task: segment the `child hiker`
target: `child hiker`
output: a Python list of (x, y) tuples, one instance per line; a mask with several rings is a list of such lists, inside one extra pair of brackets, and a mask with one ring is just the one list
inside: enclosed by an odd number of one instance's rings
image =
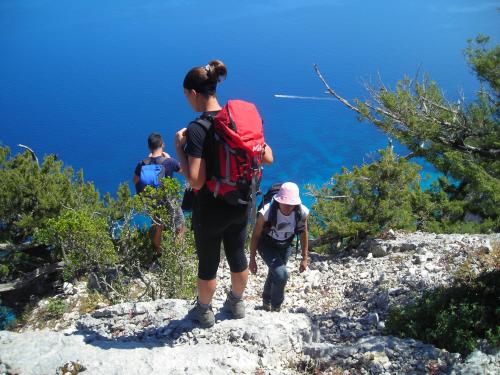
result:
[(300, 237), (302, 256), (299, 271), (303, 272), (308, 266), (308, 238), (307, 217), (309, 213), (308, 208), (301, 204), (298, 186), (292, 182), (287, 182), (282, 184), (278, 192), (269, 203), (265, 205), (259, 212), (251, 240), (249, 270), (255, 275), (257, 271), (256, 254), (258, 252), (268, 267), (268, 273), (262, 295), (264, 310), (279, 312), (284, 299), (284, 291), (288, 279), (287, 262), (292, 252), (292, 242), (297, 233)]

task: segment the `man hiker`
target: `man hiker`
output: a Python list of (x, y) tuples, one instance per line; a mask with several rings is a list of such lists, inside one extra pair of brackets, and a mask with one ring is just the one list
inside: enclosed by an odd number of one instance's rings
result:
[[(169, 156), (164, 150), (164, 144), (161, 135), (157, 133), (151, 133), (148, 138), (148, 145), (150, 152), (149, 156), (139, 162), (136, 167), (133, 179), (136, 188), (136, 192), (139, 194), (143, 192), (146, 186), (151, 186), (155, 188), (159, 187), (162, 178), (168, 177), (172, 177), (174, 172), (180, 172), (180, 166), (179, 162)], [(172, 207), (174, 218), (175, 231), (177, 236), (182, 235), (184, 228), (184, 220), (181, 208), (174, 209), (170, 202), (164, 202)], [(161, 237), (163, 226), (158, 224), (153, 223), (153, 236), (152, 243), (157, 255), (160, 256), (162, 252), (161, 241)]]
[(284, 299), (284, 293), (289, 274), (286, 267), (287, 262), (292, 252), (292, 243), (297, 234), (300, 238), (302, 256), (299, 271), (303, 272), (308, 266), (308, 238), (307, 217), (309, 213), (308, 208), (301, 204), (298, 186), (292, 182), (284, 182), (270, 202), (266, 204), (259, 211), (256, 224), (251, 239), (249, 269), (255, 275), (257, 271), (256, 254), (258, 252), (268, 267), (268, 273), (262, 294), (263, 310), (279, 312)]

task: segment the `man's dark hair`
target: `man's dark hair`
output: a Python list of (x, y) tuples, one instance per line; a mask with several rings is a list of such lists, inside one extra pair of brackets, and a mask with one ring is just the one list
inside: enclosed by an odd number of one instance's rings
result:
[(161, 135), (157, 133), (151, 133), (148, 138), (148, 146), (151, 151), (154, 151), (158, 149), (162, 146), (163, 142)]

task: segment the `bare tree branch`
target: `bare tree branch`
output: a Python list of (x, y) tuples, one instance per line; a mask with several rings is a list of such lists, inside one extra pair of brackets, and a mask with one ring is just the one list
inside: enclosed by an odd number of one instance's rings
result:
[(33, 162), (34, 160), (39, 168), (39, 162), (37, 157), (35, 153), (31, 148), (27, 146), (22, 144), (18, 144), (18, 148), (19, 147), (26, 149), (31, 155), (33, 160)]
[(455, 110), (452, 109), (452, 108), (441, 105), (432, 101), (426, 97), (425, 96), (421, 96), (421, 99), (426, 102), (435, 107), (450, 113), (457, 115), (459, 114), (459, 111)]
[[(331, 88), (323, 77), (317, 65), (313, 64), (314, 68), (320, 80), (322, 81), (326, 88), (328, 93), (332, 95), (342, 103), (350, 109), (360, 114), (362, 114), (361, 110), (357, 107), (348, 102), (346, 99), (340, 96)], [(375, 107), (368, 103), (364, 103), (367, 107), (377, 112), (385, 115), (391, 118), (396, 122), (403, 123), (403, 121), (396, 117), (394, 114), (387, 111), (380, 107)]]
[[(467, 126), (465, 117), (461, 111), (457, 111), (433, 102), (424, 96), (420, 96), (423, 109), (421, 116), (427, 120), (440, 124), (444, 129), (448, 133), (444, 132), (434, 140), (440, 144), (462, 152), (479, 155), (486, 158), (496, 160), (500, 154), (500, 149), (483, 149), (469, 145), (464, 143), (464, 139), (471, 136), (480, 136), (471, 132)], [(411, 127), (404, 120), (404, 113), (399, 114), (382, 108), (383, 104), (379, 93), (369, 85), (364, 85), (373, 99), (377, 102), (378, 106), (367, 102), (363, 104), (377, 114), (385, 116), (391, 119), (395, 122), (394, 129), (407, 135), (418, 137), (411, 131)], [(360, 109), (338, 94), (331, 88), (321, 73), (317, 65), (315, 63), (313, 66), (317, 75), (326, 88), (327, 92), (333, 96), (348, 108), (361, 115), (363, 115)], [(463, 123), (458, 125), (444, 120), (433, 115), (432, 111), (426, 105), (426, 103), (433, 106), (459, 116), (462, 116)], [(450, 131), (452, 128), (465, 130), (456, 137), (449, 138), (454, 135)], [(382, 126), (382, 122), (371, 116), (371, 120), (378, 126)]]
[(25, 287), (32, 283), (38, 279), (42, 276), (47, 275), (53, 273), (62, 269), (64, 262), (59, 262), (46, 265), (38, 268), (26, 274), (22, 277), (8, 283), (0, 284), (0, 293), (20, 289)]
[(308, 192), (304, 194), (310, 196), (311, 196), (317, 199), (319, 198), (324, 199), (331, 200), (338, 199), (342, 199), (351, 198), (350, 196), (346, 195), (338, 195), (334, 196), (330, 195), (326, 195), (316, 194), (312, 192)]
[(313, 64), (314, 68), (320, 80), (322, 81), (326, 88), (328, 93), (332, 95), (349, 108), (354, 111), (360, 114), (361, 114), (361, 111), (356, 107), (351, 104), (345, 99), (341, 97), (331, 88), (323, 77), (317, 65)]
[(383, 89), (386, 91), (387, 91), (387, 88), (386, 88), (381, 76), (380, 72), (378, 69), (377, 73), (379, 84), (382, 88)]

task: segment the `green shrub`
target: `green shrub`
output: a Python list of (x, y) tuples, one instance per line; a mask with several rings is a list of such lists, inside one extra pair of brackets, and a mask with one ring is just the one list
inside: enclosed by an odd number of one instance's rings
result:
[[(422, 211), (427, 209), (424, 203), (426, 198), (419, 187), (420, 177), (419, 172), (421, 168), (417, 165), (397, 156), (390, 147), (379, 151), (380, 159), (370, 164), (366, 164), (360, 167), (354, 167), (351, 172), (345, 168), (341, 174), (335, 174), (328, 183), (318, 190), (310, 186), (309, 189), (317, 199), (312, 208), (312, 216), (310, 220), (310, 232), (315, 237), (328, 237), (330, 243), (342, 242), (354, 245), (367, 236), (374, 236), (389, 228), (415, 230), (419, 221), (423, 216)], [(424, 208), (414, 209), (417, 203)]]
[(84, 314), (89, 313), (97, 309), (97, 308), (100, 303), (104, 303), (108, 304), (109, 302), (104, 295), (100, 294), (99, 292), (93, 291), (92, 291), (85, 297), (81, 300), (81, 303), (79, 309), (79, 313)]
[(164, 240), (165, 248), (168, 249), (159, 259), (159, 263), (160, 267), (158, 271), (159, 289), (159, 296), (166, 298), (190, 298), (194, 297), (196, 289), (197, 271), (197, 263), (193, 232), (189, 229), (181, 240), (177, 240), (171, 236), (167, 236)]
[[(20, 153), (12, 156), (9, 148), (0, 146), (0, 240), (9, 242), (14, 245), (25, 240), (32, 240), (35, 233), (46, 228), (47, 221), (59, 217), (64, 210), (76, 210), (85, 209), (91, 212), (98, 212), (103, 210), (103, 202), (99, 200), (99, 196), (92, 183), (85, 182), (81, 170), (76, 176), (72, 168), (66, 167), (53, 155), (46, 156), (39, 167), (29, 153)], [(5, 281), (18, 277), (23, 273), (29, 272), (47, 262), (47, 258), (28, 256), (21, 250), (8, 250), (7, 254), (0, 258), (1, 273), (0, 280)]]
[(50, 298), (47, 305), (45, 309), (45, 319), (48, 320), (53, 319), (57, 319), (61, 318), (66, 311), (67, 310), (67, 306), (66, 302), (62, 299), (56, 298)]
[[(429, 209), (431, 220), (423, 223), (422, 229), (429, 232), (442, 233), (489, 233), (497, 231), (500, 226), (500, 218), (498, 215), (496, 206), (500, 200), (499, 185), (490, 185), (490, 190), (489, 194), (477, 193), (489, 185), (478, 180), (472, 188), (473, 192), (464, 189), (467, 185), (467, 189), (471, 189), (471, 182), (459, 185), (443, 176), (436, 180), (426, 192), (433, 208)], [(478, 221), (463, 221), (467, 213), (476, 214), (479, 219)], [(476, 178), (480, 177), (479, 172)]]
[(149, 297), (154, 298), (189, 298), (194, 295), (196, 287), (196, 279), (197, 261), (193, 234), (186, 224), (182, 235), (176, 232), (174, 220), (174, 212), (179, 209), (183, 190), (178, 180), (166, 177), (162, 182), (162, 186), (157, 189), (147, 187), (143, 194), (135, 196), (135, 204), (137, 211), (146, 213), (157, 225), (163, 225), (164, 229), (162, 233), (162, 245), (163, 253), (157, 262), (159, 267), (153, 271), (154, 278), (152, 282), (146, 281)]
[(104, 197), (105, 205), (103, 215), (107, 220), (112, 239), (119, 257), (119, 263), (127, 267), (137, 265), (144, 266), (152, 262), (154, 252), (151, 243), (151, 229), (144, 224), (140, 226), (133, 221), (143, 209), (139, 199), (132, 196), (128, 185), (124, 183), (119, 186), (115, 199), (108, 194)]
[(9, 275), (9, 268), (8, 266), (4, 264), (0, 264), (0, 281), (6, 280)]
[(4, 256), (0, 258), (0, 281), (5, 282), (18, 277), (24, 273), (29, 272), (39, 264), (42, 264), (41, 259), (35, 256), (29, 256), (24, 252), (20, 250), (19, 251), (13, 250), (8, 250)]
[(74, 209), (86, 206), (95, 209), (102, 205), (92, 183), (84, 183), (83, 174), (80, 170), (76, 177), (72, 168), (63, 166), (63, 162), (56, 159), (55, 155), (49, 155), (44, 158), (43, 163), (39, 166), (35, 163), (29, 153), (22, 153), (11, 156), (9, 148), (0, 146), (0, 181), (1, 185), (0, 194), (0, 238), (19, 242), (32, 235), (36, 230), (43, 227), (46, 220), (57, 217), (66, 206)]
[(500, 320), (500, 309), (497, 304), (500, 297), (500, 269), (482, 274), (482, 275), (468, 282), (464, 282), (448, 288), (439, 288), (435, 290), (425, 292), (421, 299), (414, 304), (404, 307), (397, 307), (391, 308), (387, 324), (387, 333), (402, 337), (409, 337), (421, 340), (452, 352), (458, 352), (466, 355), (476, 348), (478, 339), (487, 339), (492, 346), (499, 347), (500, 331), (498, 324)]
[(63, 275), (67, 279), (92, 271), (101, 272), (108, 266), (115, 264), (118, 259), (115, 249), (108, 230), (108, 226), (105, 219), (85, 210), (73, 210), (69, 209), (62, 212), (58, 217), (47, 220), (45, 228), (41, 229), (36, 232), (35, 239), (39, 242), (49, 245), (55, 245), (61, 252), (62, 258), (65, 262), (64, 266)]

